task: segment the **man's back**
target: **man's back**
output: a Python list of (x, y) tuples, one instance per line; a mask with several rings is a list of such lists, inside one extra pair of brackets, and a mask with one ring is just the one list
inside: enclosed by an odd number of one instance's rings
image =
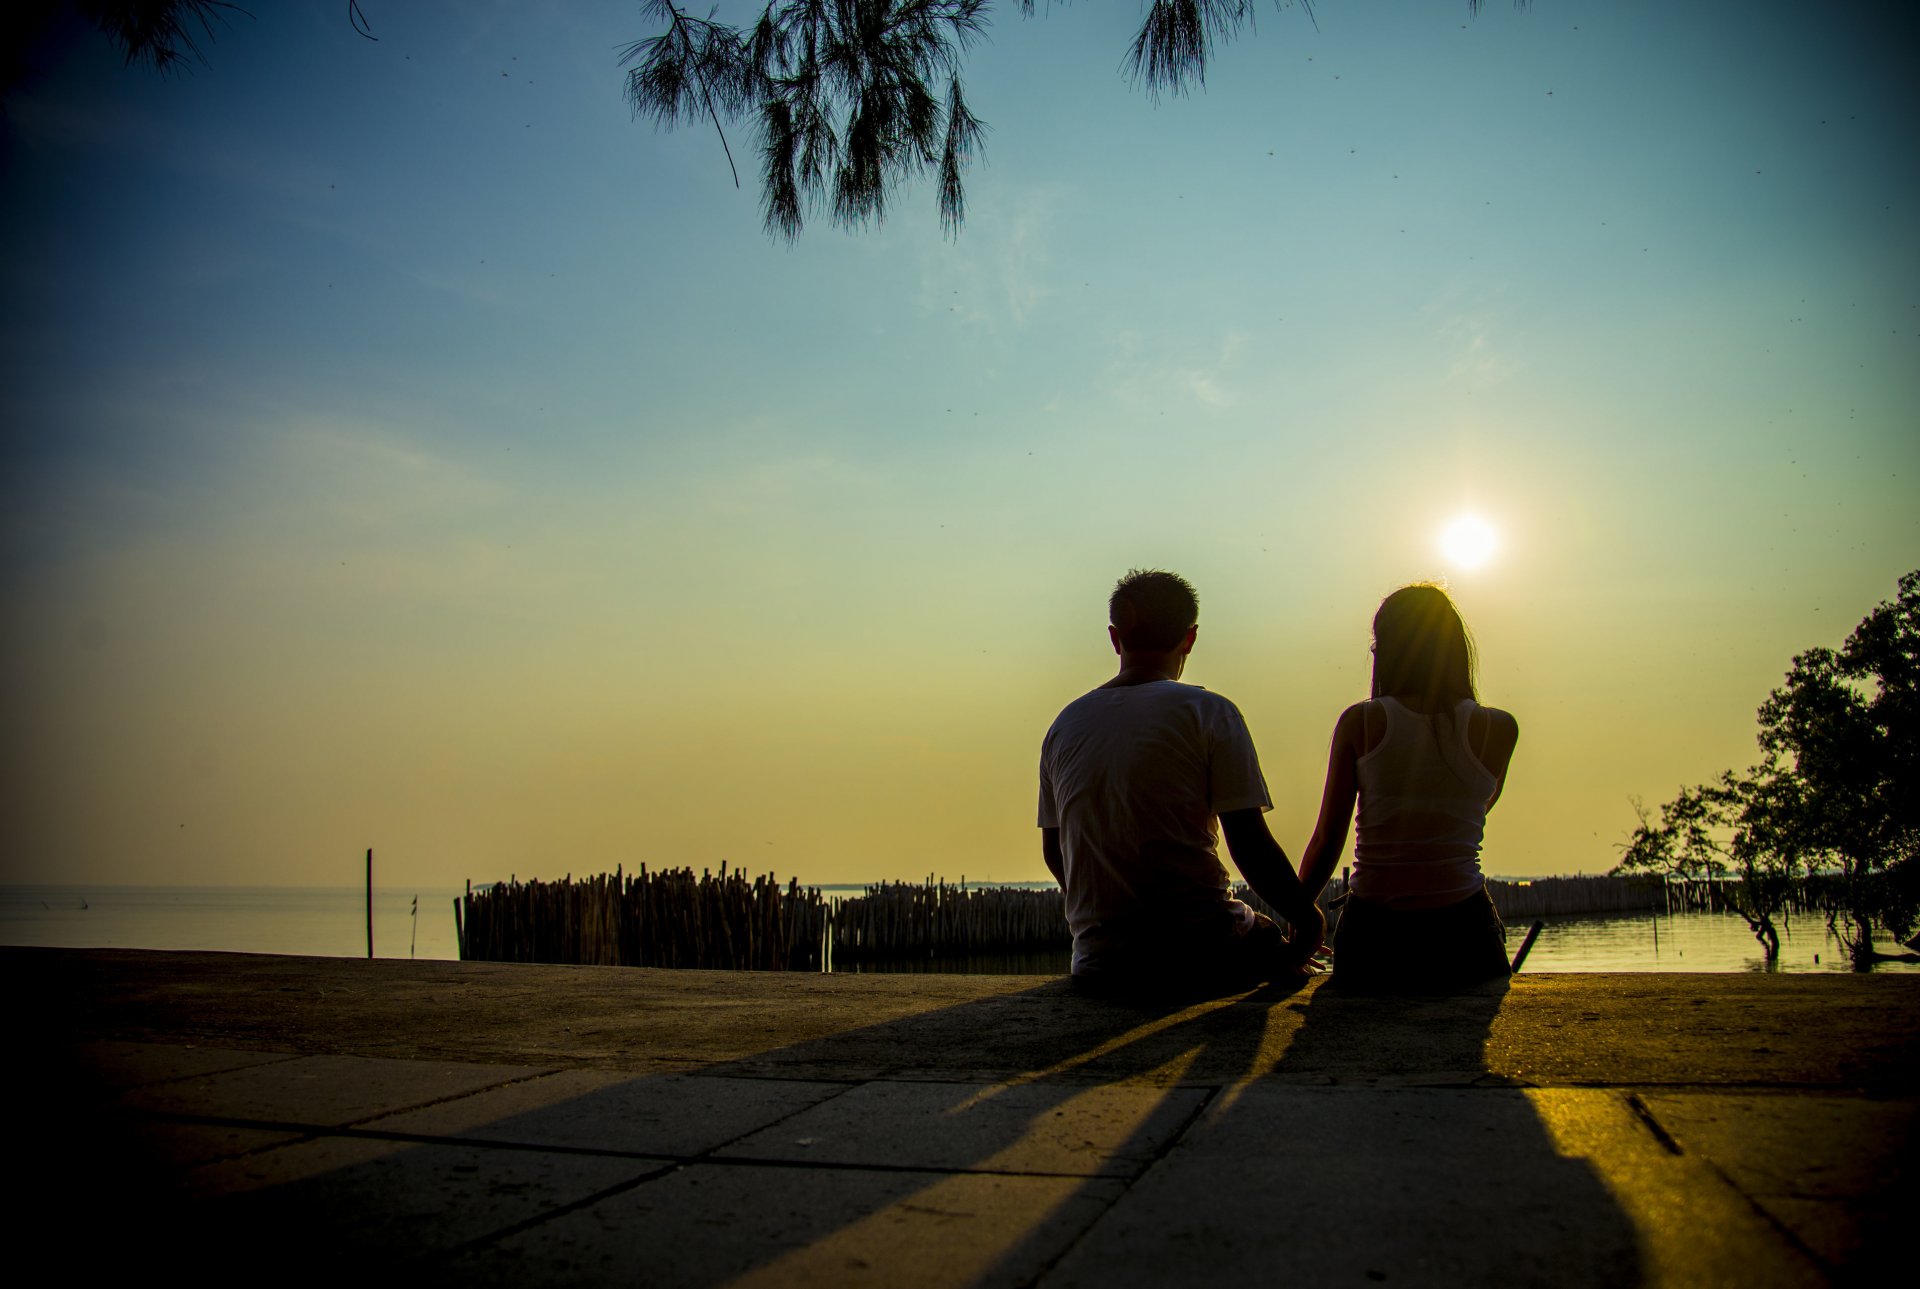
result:
[(1226, 934), (1242, 912), (1231, 900), (1228, 875), (1216, 852), (1215, 816), (1224, 812), (1265, 808), (1270, 802), (1249, 735), (1238, 710), (1224, 697), (1168, 679), (1098, 688), (1065, 707), (1042, 743), (1039, 824), (1059, 831), (1068, 920), (1074, 934), (1076, 975), (1119, 968), (1144, 955), (1155, 955), (1187, 938)]

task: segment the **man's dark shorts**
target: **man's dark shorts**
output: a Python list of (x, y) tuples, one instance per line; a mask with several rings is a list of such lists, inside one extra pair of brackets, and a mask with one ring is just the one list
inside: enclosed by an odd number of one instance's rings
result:
[(1205, 942), (1174, 945), (1120, 967), (1071, 977), (1076, 989), (1100, 997), (1199, 999), (1244, 992), (1268, 982), (1296, 983), (1309, 974), (1298, 965), (1284, 929), (1269, 916), (1253, 911), (1251, 924), (1244, 932), (1209, 938)]

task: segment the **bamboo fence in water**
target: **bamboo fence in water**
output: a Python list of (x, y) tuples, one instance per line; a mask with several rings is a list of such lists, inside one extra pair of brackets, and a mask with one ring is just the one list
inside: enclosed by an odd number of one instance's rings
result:
[(1487, 890), (1503, 921), (1511, 925), (1542, 918), (1583, 915), (1604, 915), (1667, 909), (1661, 880), (1657, 878), (1631, 878), (1602, 875), (1542, 878), (1527, 880), (1486, 879)]
[(513, 881), (470, 892), (456, 906), (461, 958), (468, 960), (666, 967), (821, 971), (825, 965), (826, 905), (818, 891), (791, 882), (783, 889), (772, 875), (750, 879), (723, 866), (719, 876), (686, 868), (598, 876), (554, 882)]
[[(1673, 878), (1636, 874), (1540, 878), (1520, 881), (1487, 880), (1487, 887), (1503, 919), (1510, 924), (1542, 917), (1651, 913), (1738, 913), (1750, 899), (1744, 883), (1739, 878)], [(1829, 913), (1846, 908), (1847, 886), (1844, 877), (1834, 873), (1815, 873), (1779, 880), (1774, 892), (1781, 906), (1793, 912)]]
[[(930, 878), (923, 883), (875, 883), (858, 896), (827, 900), (815, 889), (726, 869), (717, 876), (684, 868), (538, 882), (495, 884), (455, 901), (461, 957), (473, 960), (703, 968), (818, 971), (867, 963), (955, 960), (1056, 953), (1070, 948), (1062, 892), (1056, 887), (971, 887)], [(1592, 876), (1486, 881), (1490, 896), (1509, 926), (1541, 918), (1737, 910), (1737, 883), (1635, 876)], [(1835, 901), (1837, 883), (1818, 876), (1794, 882), (1789, 907), (1824, 910)], [(1320, 898), (1335, 924), (1346, 881), (1336, 878)], [(1233, 893), (1271, 917), (1274, 911), (1242, 883)]]
[(930, 878), (925, 884), (885, 883), (869, 886), (861, 896), (825, 901), (817, 890), (725, 870), (718, 877), (685, 869), (538, 882), (511, 881), (471, 892), (455, 906), (461, 958), (471, 960), (769, 970), (824, 970), (830, 961), (842, 964), (1054, 952), (1071, 948), (1059, 888), (966, 887)]
[(868, 886), (864, 895), (835, 901), (831, 912), (832, 960), (836, 965), (865, 962), (1060, 951), (1072, 947), (1066, 924), (1063, 894), (1058, 888), (967, 887), (964, 882), (951, 886), (930, 876), (924, 884), (884, 883)]

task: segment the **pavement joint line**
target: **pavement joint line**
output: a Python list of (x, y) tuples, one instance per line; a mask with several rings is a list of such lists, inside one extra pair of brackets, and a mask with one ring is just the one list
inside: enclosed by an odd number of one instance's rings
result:
[(300, 1141), (253, 1148), (246, 1154), (259, 1153), (329, 1137), (423, 1145), (453, 1146), (603, 1158), (641, 1159), (676, 1164), (699, 1160), (699, 1156), (679, 1156), (664, 1152), (648, 1152), (558, 1144), (538, 1144), (487, 1138), (400, 1132), (347, 1125), (336, 1126), (163, 1111), (136, 1111), (132, 1115), (149, 1121), (195, 1126), (250, 1129), (294, 1134)]
[[(920, 1085), (1018, 1085), (1156, 1087), (1214, 1091), (1227, 1087), (1276, 1082), (1270, 1077), (1180, 1080), (1164, 1083), (1087, 1077), (1070, 1068), (1056, 1067), (1040, 1071), (978, 1070), (978, 1078), (955, 1073), (932, 1076), (895, 1075), (896, 1066), (880, 1074), (770, 1073), (724, 1069), (732, 1061), (675, 1070), (572, 1064), (543, 1066), (483, 1088), (452, 1092), (410, 1105), (386, 1108), (350, 1122), (356, 1124), (422, 1109), (578, 1069), (602, 1069), (636, 1078), (676, 1077), (774, 1083), (839, 1083), (848, 1089), (869, 1083), (899, 1082)], [(1487, 1072), (1468, 1083), (1439, 1079), (1429, 1082), (1328, 1077), (1325, 1083), (1286, 1082), (1294, 1086), (1339, 1089), (1391, 1090), (1451, 1088), (1467, 1092), (1563, 1088), (1603, 1090), (1625, 1093), (1723, 1094), (1740, 1093), (1774, 1096), (1863, 1097), (1886, 1103), (1913, 1102), (1916, 1094), (1902, 1084), (1882, 1081), (1842, 1084), (1823, 1081), (1794, 1082), (1777, 1079), (1679, 1082), (1609, 1078), (1545, 1080)], [(425, 1059), (461, 1066), (499, 1065), (505, 1062), (464, 1060), (452, 1054), (422, 1058), (411, 1056), (367, 1056), (357, 1051), (268, 1052), (279, 1059), (226, 1069), (177, 1075), (142, 1083), (121, 1093), (184, 1083), (254, 1069), (264, 1070), (314, 1056), (342, 1056), (354, 1059), (415, 1061)], [(144, 1041), (144, 1046), (197, 1046)]]
[(1537, 1080), (1522, 1078), (1499, 1084), (1376, 1084), (1356, 1081), (1326, 1085), (1340, 1087), (1365, 1087), (1383, 1091), (1395, 1087), (1433, 1087), (1454, 1086), (1473, 1091), (1561, 1089), (1688, 1094), (1734, 1094), (1830, 1097), (1863, 1097), (1886, 1102), (1909, 1102), (1918, 1099), (1903, 1077), (1901, 1084), (1838, 1084), (1826, 1082), (1790, 1082), (1782, 1080), (1728, 1080), (1712, 1082), (1669, 1082), (1657, 1080), (1587, 1079), (1559, 1079)]
[[(1809, 1260), (1810, 1264), (1832, 1273), (1845, 1268), (1835, 1266), (1804, 1242), (1797, 1232), (1783, 1222), (1736, 1181), (1715, 1159), (1701, 1154), (1698, 1159), (1706, 1168), (1745, 1203), (1765, 1226), (1774, 1231), (1782, 1240)], [(1676, 1146), (1675, 1153), (1680, 1153)]]
[[(1688, 1094), (1731, 1093), (1786, 1096), (1859, 1097), (1890, 1103), (1917, 1099), (1904, 1081), (1840, 1084), (1824, 1081), (1791, 1082), (1778, 1079), (1675, 1082), (1656, 1079), (1580, 1078), (1533, 1078), (1485, 1071), (1468, 1083), (1446, 1078), (1415, 1080), (1315, 1076), (1273, 1077), (1181, 1079), (1166, 1082), (1092, 1077), (1070, 1070), (1021, 1071), (990, 1070), (922, 1076), (904, 1072), (904, 1066), (855, 1075), (829, 1072), (766, 1074), (722, 1069), (730, 1060), (705, 1067), (663, 1069), (592, 1065), (557, 1065), (470, 1091), (454, 1092), (412, 1105), (382, 1110), (353, 1123), (420, 1109), (578, 1069), (602, 1070), (636, 1079), (670, 1077), (770, 1083), (836, 1083), (850, 1088), (869, 1083), (1018, 1086), (1173, 1088), (1213, 1091), (1228, 1087), (1261, 1084), (1378, 1091), (1450, 1089), (1481, 1092), (1544, 1089), (1571, 1089)], [(284, 1060), (205, 1074), (184, 1075), (139, 1086), (150, 1087), (283, 1064)], [(354, 1052), (318, 1051), (286, 1055), (289, 1060), (308, 1056), (337, 1055), (360, 1059), (403, 1060), (426, 1059), (403, 1056), (364, 1057)], [(453, 1055), (436, 1055), (431, 1060), (471, 1066), (505, 1063), (465, 1060)]]
[[(904, 1164), (749, 1156), (718, 1156), (707, 1153), (685, 1155), (659, 1151), (639, 1151), (458, 1136), (424, 1134), (343, 1126), (338, 1127), (144, 1110), (135, 1116), (149, 1121), (212, 1127), (244, 1128), (290, 1133), (299, 1140), (257, 1147), (228, 1158), (237, 1158), (330, 1137), (421, 1145), (467, 1147), (503, 1151), (653, 1161), (670, 1168), (711, 1166), (918, 1174), (1131, 1181), (1127, 1174), (1070, 1172), (1054, 1170), (994, 1168), (932, 1164)], [(1155, 1160), (1135, 1171), (1143, 1173)], [(764, 1130), (758, 1127), (743, 1137)]]
[(1686, 1153), (1678, 1142), (1659, 1122), (1638, 1092), (1628, 1091), (1623, 1098), (1628, 1108), (1663, 1148), (1676, 1157)]
[(807, 1105), (797, 1107), (768, 1122), (749, 1127), (731, 1138), (716, 1144), (695, 1158), (704, 1158), (747, 1138), (787, 1122), (797, 1116), (828, 1104), (847, 1095), (865, 1083), (848, 1083), (829, 1095)]
[(1018, 1289), (1030, 1289), (1041, 1282), (1076, 1248), (1085, 1240), (1095, 1226), (1129, 1195), (1134, 1186), (1163, 1161), (1222, 1095), (1224, 1089), (1219, 1085), (1207, 1086), (1207, 1094), (1189, 1112), (1177, 1131), (1170, 1133), (1145, 1164), (1130, 1174), (1119, 1177), (1120, 1184), (1111, 1198), (1096, 1216), (1089, 1221), (1030, 1277), (1021, 1283)]
[(563, 1072), (565, 1067), (556, 1067), (538, 1069), (525, 1075), (506, 1079), (483, 1087), (448, 1093), (418, 1102), (396, 1107), (388, 1107), (347, 1122), (341, 1126), (350, 1128), (396, 1114), (415, 1112), (469, 1097), (531, 1082)]
[[(279, 1060), (257, 1062), (218, 1069), (192, 1072), (153, 1079), (129, 1086), (110, 1090), (101, 1099), (104, 1104), (111, 1105), (116, 1099), (132, 1093), (155, 1088), (163, 1088), (202, 1079), (214, 1078), (249, 1070), (261, 1070), (305, 1058), (305, 1053), (278, 1053)], [(193, 1048), (191, 1044), (177, 1046)], [(146, 1044), (150, 1046), (163, 1046), (160, 1044)]]
[(1762, 1223), (1815, 1266), (1831, 1271), (1836, 1269), (1805, 1243), (1795, 1231), (1783, 1223), (1743, 1187), (1716, 1161), (1708, 1155), (1693, 1156), (1688, 1154), (1674, 1137), (1659, 1122), (1653, 1111), (1635, 1091), (1627, 1091), (1622, 1098), (1630, 1111), (1648, 1130), (1662, 1148), (1674, 1156), (1694, 1158), (1725, 1186), (1740, 1198)]
[[(557, 1066), (510, 1078), (479, 1088), (453, 1092), (397, 1107), (388, 1107), (346, 1122), (338, 1127), (349, 1128), (396, 1114), (410, 1113), (484, 1093), (531, 1082), (564, 1072), (566, 1068)], [(280, 1061), (264, 1062), (223, 1070), (178, 1076), (139, 1085), (136, 1091), (204, 1078), (213, 1078), (246, 1070), (265, 1069), (315, 1055), (334, 1055), (329, 1053), (293, 1053)], [(213, 1122), (217, 1117), (195, 1116), (183, 1113), (144, 1110), (134, 1107), (114, 1107), (135, 1115), (163, 1120), (176, 1117), (191, 1121)], [(332, 1126), (316, 1128), (312, 1125), (277, 1126), (274, 1131), (335, 1131)], [(260, 1126), (256, 1121), (236, 1120), (219, 1120), (223, 1126)], [(407, 1059), (403, 1058), (371, 1058), (376, 1059)]]
[[(123, 1094), (128, 1091), (168, 1086), (198, 1079), (212, 1078), (249, 1070), (263, 1070), (295, 1060), (304, 1059), (307, 1053), (269, 1053), (279, 1058), (275, 1060), (253, 1062), (216, 1069), (177, 1074), (140, 1083), (132, 1087), (118, 1090)], [(167, 1044), (147, 1043), (142, 1046), (182, 1047), (190, 1050), (203, 1050), (192, 1044)], [(222, 1049), (245, 1053), (244, 1049)]]
[(582, 1210), (680, 1170), (681, 1164), (669, 1163), (662, 1167), (650, 1170), (630, 1179), (604, 1188), (580, 1199), (556, 1206), (492, 1232), (487, 1233), (451, 1247), (442, 1256), (450, 1258), (473, 1252), (523, 1233), (546, 1223)]

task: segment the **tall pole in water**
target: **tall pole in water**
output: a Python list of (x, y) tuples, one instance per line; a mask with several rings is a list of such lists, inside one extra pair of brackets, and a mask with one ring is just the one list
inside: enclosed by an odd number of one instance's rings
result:
[(371, 960), (374, 955), (373, 930), (373, 852), (370, 847), (366, 853), (366, 916), (367, 938), (367, 957)]

